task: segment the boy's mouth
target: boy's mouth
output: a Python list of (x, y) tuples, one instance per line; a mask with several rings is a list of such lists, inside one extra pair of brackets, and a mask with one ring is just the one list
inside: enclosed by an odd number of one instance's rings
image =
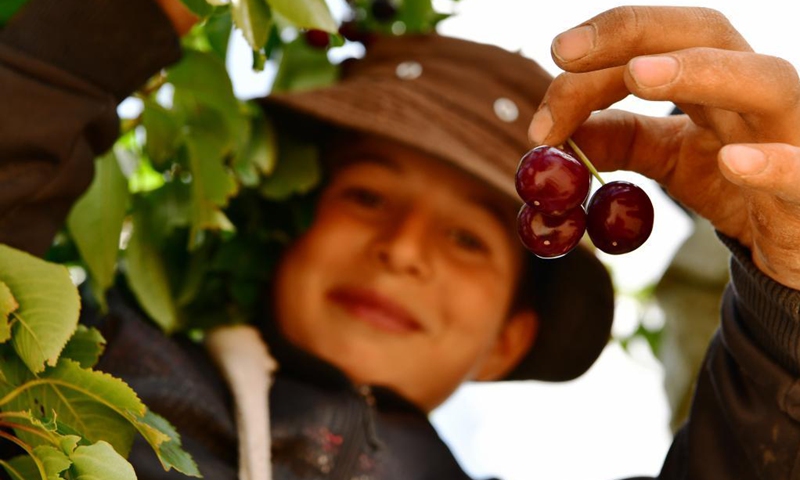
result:
[(420, 322), (407, 310), (400, 305), (374, 291), (366, 289), (342, 287), (337, 287), (328, 292), (328, 298), (352, 315), (380, 329), (396, 333), (408, 333), (418, 331), (422, 329)]

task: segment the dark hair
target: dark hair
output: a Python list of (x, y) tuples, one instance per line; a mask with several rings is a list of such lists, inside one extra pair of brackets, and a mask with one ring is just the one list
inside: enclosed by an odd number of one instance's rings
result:
[(526, 254), (525, 261), (520, 271), (512, 301), (509, 308), (508, 317), (521, 311), (530, 309), (537, 313), (541, 313), (543, 309), (543, 298), (547, 289), (549, 273), (552, 268), (548, 265), (548, 261), (539, 259), (531, 255)]

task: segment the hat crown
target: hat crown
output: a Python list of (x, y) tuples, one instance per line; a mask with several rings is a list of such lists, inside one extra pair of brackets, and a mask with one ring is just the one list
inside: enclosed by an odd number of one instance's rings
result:
[[(433, 111), (449, 110), (448, 117), (458, 118), (460, 124), (448, 129), (447, 136), (458, 135), (458, 146), (470, 150), (451, 152), (460, 158), (459, 166), (472, 172), (507, 193), (515, 196), (513, 177), (520, 158), (529, 148), (527, 137), (528, 125), (551, 80), (551, 76), (535, 62), (517, 53), (513, 53), (496, 46), (437, 35), (408, 35), (400, 37), (380, 37), (371, 44), (364, 58), (345, 64), (341, 81), (368, 84), (389, 84), (408, 91)], [(414, 139), (414, 145), (442, 157), (441, 152), (432, 150), (419, 139)], [(362, 94), (366, 97), (372, 94), (367, 86)]]

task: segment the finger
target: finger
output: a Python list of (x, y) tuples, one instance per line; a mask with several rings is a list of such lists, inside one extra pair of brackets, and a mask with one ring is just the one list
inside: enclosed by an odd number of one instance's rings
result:
[(745, 228), (745, 202), (740, 193), (741, 187), (727, 180), (720, 172), (716, 158), (722, 143), (712, 131), (699, 127), (684, 115), (661, 117), (649, 117), (619, 110), (608, 110), (592, 115), (571, 137), (600, 171), (625, 170), (634, 171), (654, 180), (665, 188), (672, 197), (683, 205), (709, 220), (722, 232), (745, 243), (749, 240)]
[(800, 255), (797, 248), (800, 237), (800, 190), (797, 186), (800, 181), (800, 148), (785, 144), (737, 144), (725, 146), (720, 152), (719, 159), (720, 170), (730, 182), (742, 186), (748, 197), (747, 208), (752, 233), (750, 246), (753, 252), (753, 260), (762, 271), (777, 281), (792, 288), (800, 289)]
[[(794, 66), (789, 62), (780, 58), (746, 52), (736, 52), (705, 48), (693, 48), (664, 55), (636, 57), (630, 62), (624, 76), (627, 88), (633, 94), (646, 100), (667, 100), (679, 104), (702, 105), (742, 113), (746, 121), (772, 120), (778, 118), (785, 120), (787, 114), (800, 109), (800, 80)], [(792, 128), (796, 130), (796, 122), (791, 121)]]
[(587, 119), (572, 135), (573, 139), (600, 171), (628, 170), (642, 174), (660, 183), (665, 183), (673, 173), (675, 166), (673, 156), (682, 131), (689, 120), (684, 116), (671, 116), (660, 118), (644, 116), (625, 111), (612, 109), (596, 113)]
[(624, 78), (624, 66), (598, 71), (578, 74), (570, 73), (563, 73), (556, 77), (550, 85), (540, 106), (530, 124), (528, 134), (530, 142), (535, 145), (547, 144), (556, 145), (563, 143), (570, 134), (587, 119), (593, 111), (604, 109), (629, 95)]
[(740, 34), (735, 30), (726, 17), (717, 11), (705, 8), (639, 7), (625, 6), (609, 10), (572, 29), (561, 34), (554, 39), (551, 50), (554, 61), (564, 70), (578, 72), (601, 69), (626, 64), (632, 57), (662, 53), (702, 46), (731, 50), (750, 51), (750, 47)]
[(797, 208), (796, 213), (800, 215), (800, 148), (790, 145), (782, 144), (738, 144), (728, 145), (721, 149), (719, 155), (719, 166), (722, 173), (730, 182), (752, 190), (763, 192), (779, 198), (789, 204), (794, 204)]

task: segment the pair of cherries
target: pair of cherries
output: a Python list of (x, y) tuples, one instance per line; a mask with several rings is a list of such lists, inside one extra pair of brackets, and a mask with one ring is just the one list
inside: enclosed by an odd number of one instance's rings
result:
[[(534, 148), (522, 157), (516, 173), (516, 189), (524, 203), (518, 214), (518, 232), (523, 245), (540, 258), (556, 258), (566, 254), (576, 247), (586, 232), (597, 249), (610, 254), (621, 254), (630, 252), (641, 246), (648, 238), (652, 230), (654, 218), (653, 206), (647, 194), (639, 187), (629, 182), (621, 181), (603, 182), (592, 165), (571, 140), (563, 149), (545, 145)], [(589, 196), (592, 173), (602, 184), (593, 195)]]

